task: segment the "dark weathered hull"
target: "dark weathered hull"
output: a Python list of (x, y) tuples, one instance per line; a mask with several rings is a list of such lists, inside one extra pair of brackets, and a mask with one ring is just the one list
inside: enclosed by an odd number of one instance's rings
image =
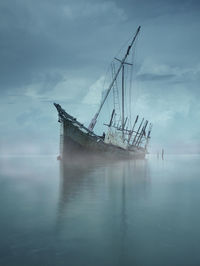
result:
[(90, 158), (99, 157), (107, 159), (112, 159), (117, 158), (121, 159), (136, 158), (140, 159), (145, 157), (146, 151), (144, 148), (138, 147), (140, 148), (134, 147), (130, 150), (124, 149), (118, 146), (112, 144), (108, 144), (104, 142), (102, 138), (98, 136), (89, 130), (74, 118), (67, 113), (62, 109), (60, 105), (54, 104), (58, 110), (59, 118), (59, 122), (61, 122), (60, 148), (60, 154), (63, 159), (69, 159), (78, 158), (78, 157), (82, 159), (90, 157)]
[(130, 150), (126, 150), (120, 147), (110, 144), (105, 143), (102, 138), (96, 135), (85, 132), (68, 120), (64, 120), (62, 123), (61, 146), (61, 156), (66, 158), (70, 158), (76, 156), (84, 157), (87, 156), (98, 156), (106, 158), (119, 158), (123, 159), (134, 158), (145, 158), (145, 150), (140, 149)]

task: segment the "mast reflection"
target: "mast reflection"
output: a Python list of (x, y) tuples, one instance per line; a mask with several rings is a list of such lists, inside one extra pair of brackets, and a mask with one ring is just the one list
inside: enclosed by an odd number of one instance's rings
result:
[[(120, 233), (121, 253), (125, 252), (125, 246), (128, 233), (129, 235), (128, 229), (129, 213), (134, 208), (129, 204), (134, 204), (134, 199), (142, 195), (145, 197), (148, 193), (150, 179), (148, 165), (148, 160), (135, 160), (127, 161), (103, 162), (98, 160), (98, 161), (83, 162), (78, 164), (60, 162), (60, 182), (59, 197), (57, 215), (57, 227), (61, 228), (63, 223), (67, 220), (67, 214), (75, 210), (71, 207), (73, 204), (73, 208), (80, 208), (81, 204), (85, 204), (84, 207), (89, 204), (89, 198), (97, 202), (97, 205), (102, 215), (101, 219), (104, 224), (109, 224), (108, 220), (111, 214), (119, 216), (116, 225)], [(84, 198), (86, 194), (88, 198)], [(112, 227), (111, 230), (115, 230)]]

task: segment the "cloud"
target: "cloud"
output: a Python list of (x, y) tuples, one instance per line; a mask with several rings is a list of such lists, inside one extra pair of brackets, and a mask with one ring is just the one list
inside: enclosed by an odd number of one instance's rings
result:
[(165, 64), (160, 64), (155, 61), (149, 60), (145, 60), (142, 65), (141, 65), (136, 77), (138, 80), (146, 82), (151, 81), (166, 81), (174, 83), (174, 84), (180, 82), (186, 82), (200, 80), (200, 65), (198, 64), (195, 66), (190, 68), (186, 67), (181, 67), (173, 66)]
[[(63, 11), (67, 18), (72, 20), (79, 19), (85, 19), (89, 18), (90, 20), (94, 18), (96, 19), (100, 18), (105, 17), (105, 19), (111, 22), (112, 20), (115, 21), (118, 19), (122, 21), (126, 19), (126, 15), (123, 9), (118, 7), (114, 1), (99, 2), (97, 1), (86, 1), (82, 3), (79, 2), (78, 4), (74, 3), (70, 5), (65, 5), (63, 9)], [(106, 21), (102, 22), (105, 23), (105, 22)]]
[[(46, 75), (66, 70), (70, 71), (84, 68), (87, 69), (89, 61), (94, 58), (100, 40), (108, 34), (104, 26), (110, 24), (117, 25), (119, 21), (124, 20), (126, 16), (122, 8), (118, 7), (115, 2), (111, 1), (102, 2), (98, 1), (86, 1), (70, 2), (66, 3), (62, 1), (49, 1), (43, 0), (36, 4), (34, 2), (21, 0), (16, 4), (9, 0), (0, 4), (0, 33), (1, 37), (0, 62), (0, 75), (1, 80), (0, 87), (1, 92), (3, 91), (20, 90), (24, 87)], [(50, 77), (51, 82), (53, 77)]]
[(105, 76), (102, 76), (93, 84), (89, 87), (89, 89), (82, 102), (85, 104), (94, 105), (99, 105), (101, 101), (102, 97), (103, 90), (105, 82)]
[(157, 81), (170, 80), (174, 78), (176, 76), (172, 74), (159, 74), (155, 75), (157, 74), (147, 73), (143, 73), (145, 74), (141, 74), (137, 75), (137, 78), (142, 81)]

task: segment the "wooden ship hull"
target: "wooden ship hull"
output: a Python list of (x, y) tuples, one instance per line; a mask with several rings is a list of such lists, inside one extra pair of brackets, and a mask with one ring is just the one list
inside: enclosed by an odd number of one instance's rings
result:
[(60, 158), (63, 159), (70, 160), (74, 158), (78, 158), (82, 160), (87, 159), (93, 157), (93, 158), (112, 159), (141, 159), (145, 158), (146, 153), (147, 153), (145, 149), (141, 147), (133, 147), (130, 149), (124, 149), (118, 146), (114, 145), (110, 143), (105, 143), (102, 137), (97, 135), (91, 131), (78, 121), (63, 110), (60, 105), (54, 104), (57, 109), (59, 117), (59, 122), (61, 123), (60, 144)]

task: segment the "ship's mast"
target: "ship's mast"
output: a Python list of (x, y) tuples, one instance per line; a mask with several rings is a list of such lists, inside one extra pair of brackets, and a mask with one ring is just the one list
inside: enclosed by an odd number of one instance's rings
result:
[(125, 125), (124, 120), (124, 65), (123, 63), (122, 70), (122, 138), (124, 141), (124, 125), (125, 127), (124, 123)]
[(102, 108), (115, 82), (119, 73), (123, 66), (127, 57), (129, 54), (130, 50), (133, 45), (140, 30), (141, 26), (139, 26), (131, 43), (128, 47), (127, 51), (123, 59), (121, 60), (120, 65), (115, 75), (114, 76), (112, 81), (110, 85), (107, 90), (106, 94), (97, 112), (91, 121), (88, 128), (91, 131), (93, 131), (95, 125), (97, 121), (97, 119)]

